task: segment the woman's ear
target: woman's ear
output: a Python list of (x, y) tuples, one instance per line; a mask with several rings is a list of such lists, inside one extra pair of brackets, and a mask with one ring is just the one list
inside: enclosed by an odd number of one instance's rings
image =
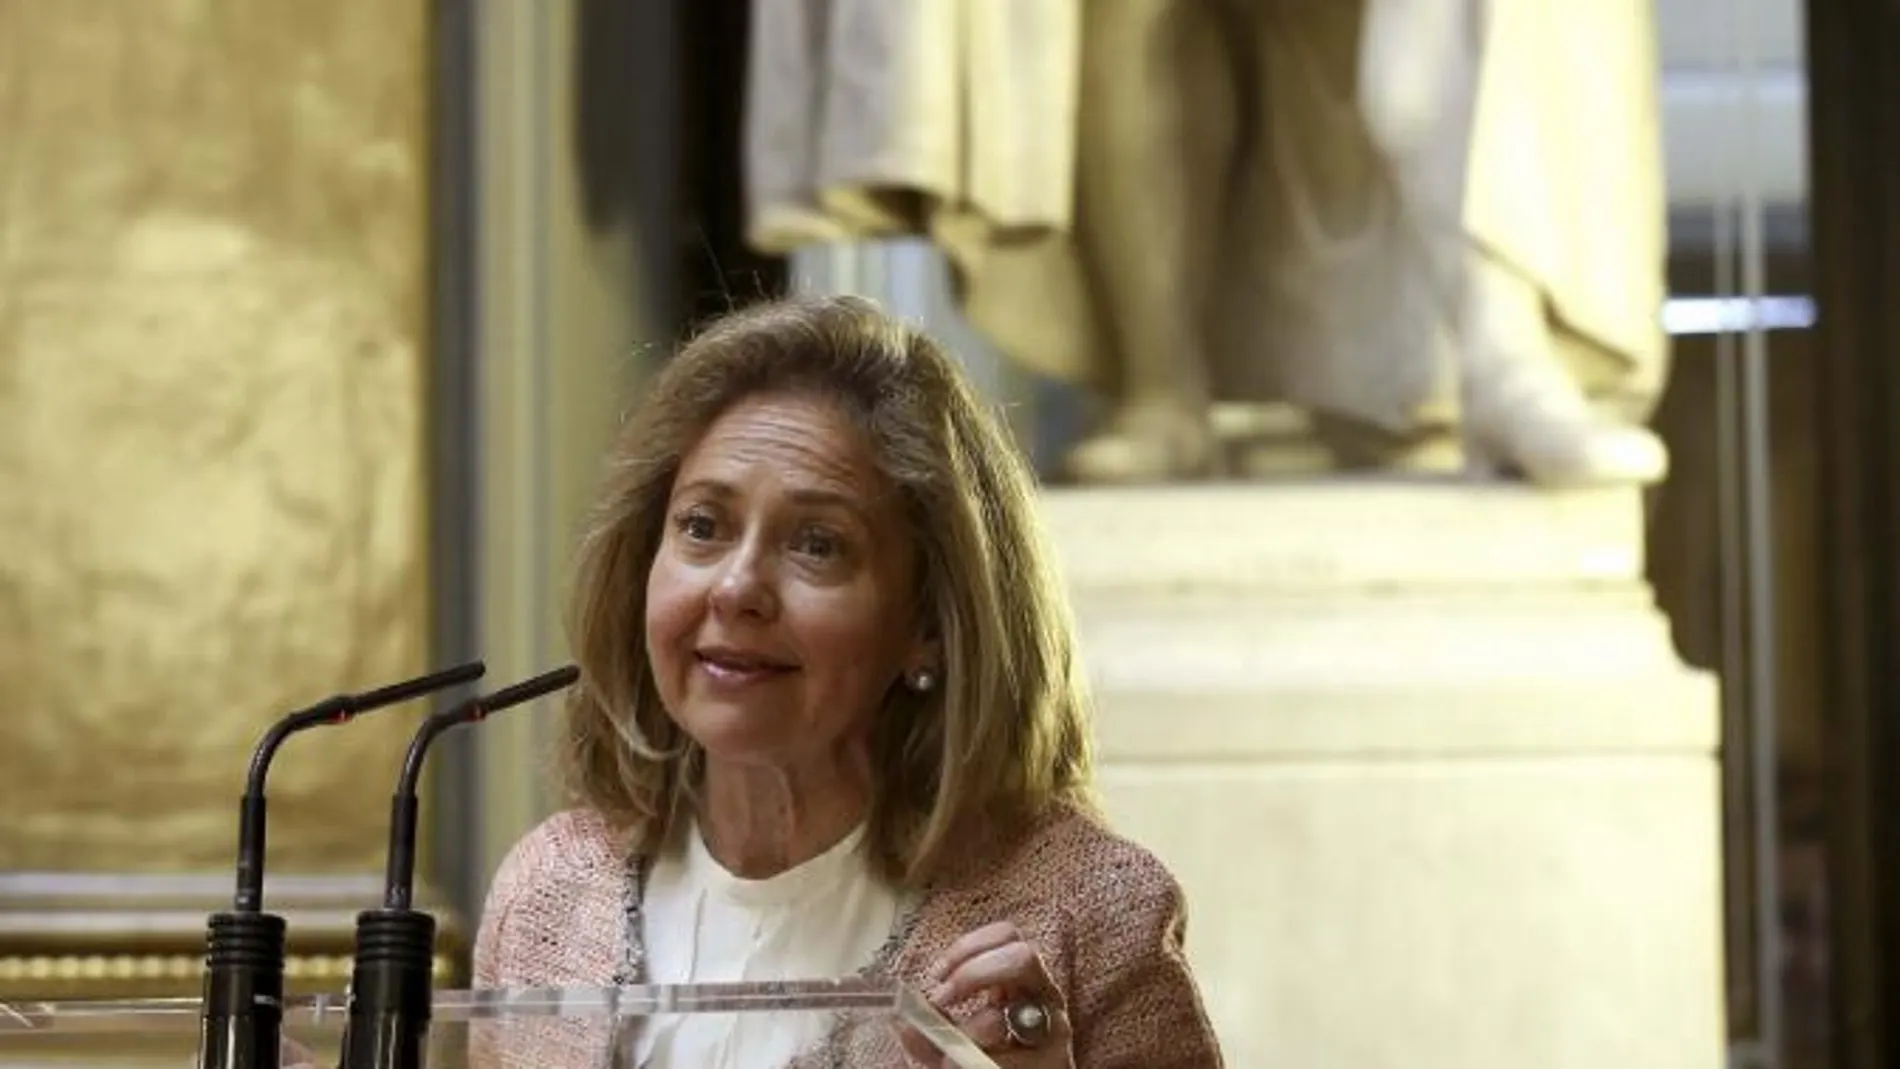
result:
[(943, 664), (943, 642), (933, 634), (923, 634), (913, 644), (913, 648), (905, 663), (908, 669), (918, 669), (925, 668), (941, 671)]
[(943, 677), (942, 643), (933, 638), (924, 638), (916, 643), (911, 654), (906, 659), (902, 682), (909, 689), (918, 693), (925, 693), (935, 688)]

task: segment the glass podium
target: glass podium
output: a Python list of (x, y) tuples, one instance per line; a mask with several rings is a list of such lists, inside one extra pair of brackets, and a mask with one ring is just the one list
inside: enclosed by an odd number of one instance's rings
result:
[[(728, 1045), (742, 1066), (777, 1067), (906, 1067), (931, 1061), (961, 1069), (997, 1069), (996, 1062), (914, 990), (893, 982), (852, 979), (755, 983), (446, 990), (436, 992), (427, 1042), (426, 1069), (635, 1069), (644, 1064), (657, 1037), (673, 1036)], [(68, 1069), (162, 1065), (175, 1069), (193, 1065), (201, 1019), (199, 999), (0, 1002), (0, 1065), (55, 1065)], [(288, 998), (284, 1008), (285, 1068), (333, 1069), (339, 1065), (349, 997), (340, 993)], [(789, 1044), (800, 1052), (788, 1059), (771, 1053)]]

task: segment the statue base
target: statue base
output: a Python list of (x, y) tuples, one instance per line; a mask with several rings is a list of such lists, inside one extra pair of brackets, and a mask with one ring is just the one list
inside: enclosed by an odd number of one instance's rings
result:
[(1224, 470), (1249, 481), (1323, 477), (1342, 472), (1376, 472), (1406, 477), (1459, 476), (1470, 467), (1458, 432), (1450, 428), (1422, 431), (1412, 436), (1398, 436), (1337, 418), (1317, 418), (1291, 405), (1276, 403), (1252, 404), (1214, 404), (1209, 416), (1222, 452)]
[(1720, 1066), (1725, 1060), (1717, 693), (1715, 680), (1680, 663), (1642, 574), (1642, 512), (1637, 490), (1543, 493), (1518, 486), (1386, 479), (1050, 491), (1046, 513), (1075, 603), (1095, 689), (1102, 790), (1113, 821), (1168, 862), (1187, 892), (1189, 950), (1230, 1064), (1469, 1069), (1623, 1065)]

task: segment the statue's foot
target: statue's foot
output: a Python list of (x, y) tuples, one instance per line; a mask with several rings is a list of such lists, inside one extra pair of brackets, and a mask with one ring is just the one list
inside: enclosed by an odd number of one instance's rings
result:
[(1540, 289), (1524, 276), (1474, 249), (1465, 310), (1467, 345), (1462, 372), (1463, 425), (1466, 448), (1472, 463), (1523, 477), (1533, 484), (1555, 488), (1600, 485), (1646, 485), (1661, 481), (1667, 473), (1667, 451), (1658, 436), (1642, 426), (1605, 415), (1587, 399), (1584, 389), (1561, 357)]
[(1555, 489), (1611, 485), (1654, 485), (1667, 477), (1667, 451), (1660, 439), (1645, 427), (1609, 424), (1576, 427), (1539, 423), (1528, 417), (1517, 420), (1521, 425), (1494, 437), (1489, 445), (1474, 440), (1471, 447), (1472, 462), (1481, 469), (1518, 475), (1535, 484)]
[(1652, 485), (1667, 476), (1668, 453), (1661, 439), (1646, 427), (1611, 420), (1593, 408), (1559, 369), (1530, 361), (1494, 362), (1491, 374), (1466, 384), (1464, 421), (1467, 450), (1474, 466), (1520, 476), (1537, 485), (1554, 488), (1612, 485)]
[(1133, 404), (1118, 410), (1105, 429), (1079, 443), (1063, 458), (1063, 475), (1067, 480), (1087, 484), (1149, 484), (1205, 478), (1217, 474), (1219, 451), (1208, 413), (1177, 405), (1157, 404)]

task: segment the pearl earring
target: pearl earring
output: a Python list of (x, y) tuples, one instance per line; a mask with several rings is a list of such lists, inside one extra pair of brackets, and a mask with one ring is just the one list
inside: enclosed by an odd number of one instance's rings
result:
[(908, 684), (912, 690), (922, 694), (934, 689), (937, 681), (935, 673), (927, 668), (920, 668), (913, 672), (908, 679)]

